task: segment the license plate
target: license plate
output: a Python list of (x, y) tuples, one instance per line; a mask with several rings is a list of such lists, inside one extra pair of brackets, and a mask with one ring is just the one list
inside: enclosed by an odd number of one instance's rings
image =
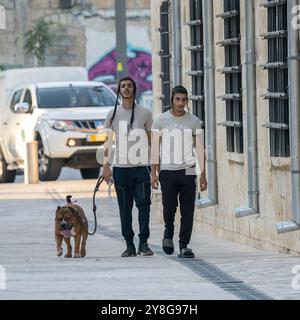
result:
[(105, 142), (106, 140), (107, 135), (105, 134), (95, 134), (93, 135), (88, 135), (87, 137), (87, 141), (90, 142)]

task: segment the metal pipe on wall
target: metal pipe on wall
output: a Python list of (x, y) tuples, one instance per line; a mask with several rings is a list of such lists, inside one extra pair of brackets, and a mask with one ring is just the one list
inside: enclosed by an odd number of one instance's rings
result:
[(206, 119), (206, 140), (207, 152), (208, 194), (208, 198), (202, 198), (196, 201), (196, 206), (199, 208), (203, 208), (213, 206), (217, 204), (217, 168), (216, 145), (216, 114), (215, 91), (215, 77), (214, 44), (214, 27), (213, 23), (214, 19), (213, 6), (213, 1), (209, 0), (203, 0), (203, 22), (204, 44), (204, 67), (205, 89)]
[(172, 61), (173, 81), (173, 86), (181, 85), (182, 83), (182, 67), (181, 44), (181, 13), (180, 0), (173, 0), (172, 3), (172, 47), (173, 57)]
[(300, 94), (299, 90), (300, 82), (299, 71), (300, 73), (299, 48), (299, 30), (294, 29), (292, 25), (292, 21), (294, 17), (293, 8), (299, 5), (299, 0), (287, 0), (288, 8), (288, 25), (289, 55), (288, 59), (289, 61), (289, 98), (290, 120), (290, 135), (291, 157), (291, 174), (292, 196), (292, 200), (293, 220), (281, 222), (276, 225), (278, 234), (300, 230), (300, 126), (299, 122), (300, 116)]
[(258, 157), (257, 134), (257, 120), (256, 85), (256, 66), (255, 43), (255, 29), (254, 0), (245, 0), (244, 3), (245, 39), (245, 65), (246, 85), (247, 115), (247, 126), (248, 148), (248, 207), (236, 208), (235, 213), (237, 218), (258, 214), (259, 210), (259, 198), (258, 175)]

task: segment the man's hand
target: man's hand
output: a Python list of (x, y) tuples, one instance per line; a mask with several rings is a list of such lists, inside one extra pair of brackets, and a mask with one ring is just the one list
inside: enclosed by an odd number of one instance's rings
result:
[(207, 183), (206, 176), (205, 172), (203, 172), (200, 177), (200, 183), (199, 188), (200, 186), (200, 191), (203, 192), (207, 190)]
[(109, 183), (110, 179), (111, 178), (113, 174), (111, 169), (110, 169), (109, 165), (104, 165), (103, 170), (102, 177), (103, 177), (105, 182), (108, 183)]
[(156, 173), (151, 173), (151, 187), (155, 190), (157, 190), (159, 185), (159, 181), (158, 177)]

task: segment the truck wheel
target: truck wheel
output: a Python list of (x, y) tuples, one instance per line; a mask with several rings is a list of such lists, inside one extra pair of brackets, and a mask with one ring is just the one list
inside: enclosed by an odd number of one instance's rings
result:
[(58, 159), (49, 158), (45, 153), (44, 151), (44, 147), (41, 140), (39, 140), (38, 143), (38, 160), (39, 176), (39, 180), (42, 181), (55, 181), (59, 176), (61, 171), (62, 165), (61, 161)]
[(83, 179), (98, 179), (100, 173), (100, 169), (99, 167), (97, 168), (92, 168), (84, 169), (80, 169), (81, 175)]
[(0, 183), (12, 183), (15, 181), (16, 171), (17, 170), (7, 170), (7, 164), (1, 152), (0, 153)]

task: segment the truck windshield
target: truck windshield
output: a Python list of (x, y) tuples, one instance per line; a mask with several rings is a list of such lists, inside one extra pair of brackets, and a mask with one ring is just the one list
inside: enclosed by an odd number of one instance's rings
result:
[(103, 86), (89, 87), (82, 87), (70, 85), (71, 86), (65, 87), (43, 88), (39, 88), (37, 93), (38, 101), (39, 108), (66, 108), (68, 107), (72, 108), (77, 107), (97, 107), (112, 106), (115, 104), (116, 98), (110, 90)]

